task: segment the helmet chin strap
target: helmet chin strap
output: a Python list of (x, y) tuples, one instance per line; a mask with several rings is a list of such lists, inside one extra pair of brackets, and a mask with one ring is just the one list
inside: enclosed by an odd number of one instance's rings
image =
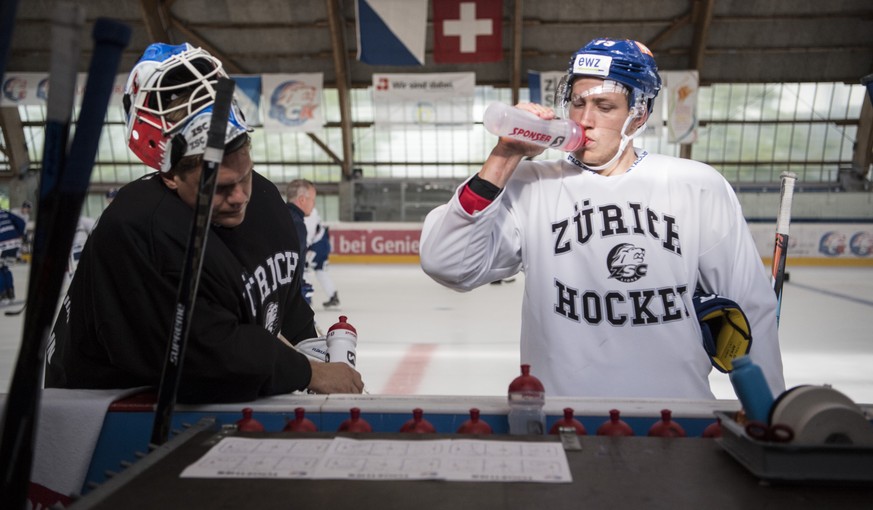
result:
[[(596, 166), (591, 166), (582, 162), (582, 165), (587, 169), (592, 171), (599, 172), (611, 167), (624, 152), (628, 144), (637, 136), (645, 130), (646, 126), (646, 121), (636, 130), (632, 134), (628, 135), (625, 133), (631, 122), (639, 116), (637, 115), (629, 115), (622, 126), (621, 132), (621, 141), (616, 153), (609, 161), (602, 165)], [(633, 110), (638, 111), (639, 106), (638, 106)]]

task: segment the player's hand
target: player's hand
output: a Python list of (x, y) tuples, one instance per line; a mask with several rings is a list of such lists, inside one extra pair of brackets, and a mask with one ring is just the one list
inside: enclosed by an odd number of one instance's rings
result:
[(358, 394), (362, 393), (364, 385), (360, 373), (348, 365), (340, 362), (334, 363), (323, 363), (316, 361), (310, 360), (311, 370), (312, 375), (308, 389), (316, 393), (322, 394), (339, 393), (354, 393)]
[[(509, 156), (510, 153), (519, 154), (525, 157), (535, 157), (545, 151), (545, 147), (536, 144), (524, 142), (508, 137), (500, 137), (499, 142), (495, 150)], [(552, 120), (556, 118), (554, 110), (545, 106), (539, 104), (527, 102), (522, 102), (515, 105), (516, 108), (532, 113), (542, 119), (547, 120)]]

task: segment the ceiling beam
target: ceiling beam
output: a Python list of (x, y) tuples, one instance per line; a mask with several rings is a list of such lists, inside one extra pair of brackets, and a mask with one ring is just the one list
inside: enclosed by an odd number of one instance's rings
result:
[(3, 152), (7, 158), (13, 175), (17, 177), (24, 175), (28, 170), (30, 163), (26, 139), (20, 114), (17, 106), (0, 108), (0, 131), (2, 131), (4, 146)]
[(694, 29), (689, 62), (689, 69), (701, 71), (703, 67), (703, 62), (706, 52), (708, 33), (712, 20), (714, 4), (714, 0), (694, 0), (694, 4), (692, 11), (694, 18)]
[(341, 119), (341, 128), (343, 152), (342, 157), (342, 173), (344, 178), (348, 180), (351, 176), (353, 156), (350, 102), (350, 81), (347, 45), (345, 39), (345, 25), (341, 8), (337, 0), (325, 0), (326, 4), (333, 52), (333, 60)]
[(870, 178), (870, 169), (873, 164), (873, 103), (873, 98), (867, 92), (862, 99), (863, 103), (861, 109), (859, 122), (853, 156), (853, 167), (860, 177), (866, 180)]
[(150, 43), (161, 42), (172, 44), (172, 41), (168, 32), (165, 21), (168, 15), (167, 7), (163, 0), (140, 0), (140, 4), (143, 20)]
[(522, 38), (524, 17), (523, 14), (523, 0), (515, 0), (514, 7), (514, 13), (512, 21), (512, 31), (513, 35), (511, 53), (512, 57), (511, 84), (512, 104), (518, 104), (521, 86), (522, 60)]
[(229, 74), (247, 74), (246, 70), (234, 61), (225, 53), (221, 51), (207, 40), (194, 31), (188, 28), (187, 25), (178, 19), (169, 12), (169, 21), (172, 28), (180, 33), (185, 41), (190, 43), (195, 46), (201, 47), (220, 60)]
[(645, 43), (647, 47), (649, 47), (652, 51), (656, 51), (660, 46), (663, 43), (679, 30), (691, 23), (692, 17), (691, 13), (689, 12), (682, 16), (673, 20), (670, 24), (653, 38)]

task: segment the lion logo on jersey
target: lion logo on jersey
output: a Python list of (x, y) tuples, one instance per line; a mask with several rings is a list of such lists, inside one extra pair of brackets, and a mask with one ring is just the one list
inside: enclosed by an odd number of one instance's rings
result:
[(274, 334), (278, 333), (279, 324), (278, 323), (278, 303), (272, 301), (267, 304), (264, 316), (264, 328), (270, 332)]
[(633, 245), (628, 243), (623, 243), (616, 246), (610, 251), (607, 261), (607, 267), (610, 273), (610, 277), (626, 283), (637, 281), (647, 273), (647, 264), (645, 264), (645, 249)]

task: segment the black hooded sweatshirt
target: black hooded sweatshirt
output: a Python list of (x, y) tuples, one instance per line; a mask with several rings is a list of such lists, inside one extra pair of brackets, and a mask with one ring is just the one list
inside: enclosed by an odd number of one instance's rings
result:
[[(125, 186), (102, 215), (86, 246), (54, 327), (49, 344), (46, 387), (107, 389), (158, 386), (164, 363), (193, 212), (154, 172)], [(300, 245), (292, 219), (278, 190), (270, 181), (254, 172), (250, 200), (243, 223), (233, 229), (214, 225), (210, 229), (182, 370), (177, 400), (188, 403), (240, 402), (306, 388), (312, 375), (308, 359), (276, 338), (279, 332), (292, 343), (316, 336), (313, 312), (303, 299), (300, 290), (303, 268)]]

